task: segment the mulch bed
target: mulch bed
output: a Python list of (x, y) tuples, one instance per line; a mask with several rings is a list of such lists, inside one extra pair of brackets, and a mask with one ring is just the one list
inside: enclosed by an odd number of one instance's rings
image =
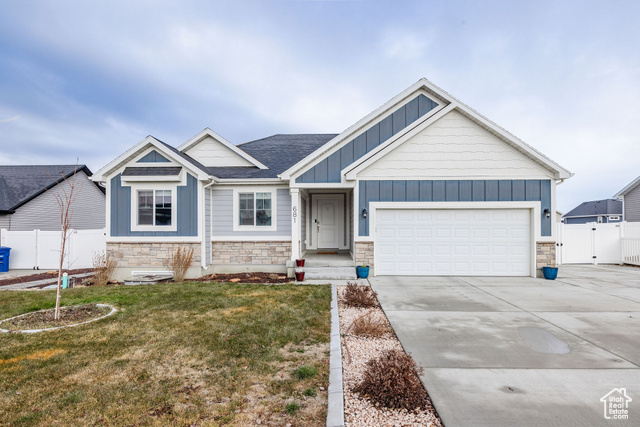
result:
[(111, 307), (99, 307), (95, 304), (87, 304), (79, 306), (75, 306), (61, 307), (60, 319), (54, 320), (54, 309), (43, 311), (34, 312), (24, 316), (16, 318), (6, 322), (0, 323), (0, 328), (11, 330), (21, 330), (44, 329), (80, 323), (106, 315), (111, 311)]
[(214, 274), (208, 275), (195, 279), (187, 279), (187, 281), (211, 282), (238, 283), (290, 283), (295, 280), (292, 278), (287, 278), (286, 274), (270, 273), (263, 273), (259, 272), (257, 273), (248, 273), (226, 274)]
[[(0, 280), (0, 286), (4, 286), (13, 284), (29, 282), (40, 280), (48, 279), (52, 279), (52, 281), (57, 283), (57, 279), (58, 271), (53, 271), (48, 272), (38, 273), (31, 275), (10, 278), (8, 279)], [(94, 270), (91, 268), (84, 268), (86, 269), (64, 270), (63, 269), (63, 273), (66, 272), (70, 275), (88, 273)]]

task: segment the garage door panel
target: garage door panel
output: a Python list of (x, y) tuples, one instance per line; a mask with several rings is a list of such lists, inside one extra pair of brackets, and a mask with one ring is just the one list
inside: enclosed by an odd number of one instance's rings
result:
[(376, 220), (375, 248), (376, 258), (375, 262), (376, 274), (411, 275), (500, 275), (509, 276), (518, 275), (529, 276), (531, 266), (531, 236), (530, 213), (527, 209), (513, 210), (407, 210), (379, 209), (376, 213), (376, 218), (384, 218), (385, 222)]

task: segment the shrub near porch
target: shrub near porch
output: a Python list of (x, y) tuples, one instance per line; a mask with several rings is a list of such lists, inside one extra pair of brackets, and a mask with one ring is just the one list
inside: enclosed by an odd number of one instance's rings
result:
[[(186, 283), (131, 287), (99, 287), (67, 290), (63, 294), (63, 305), (99, 302), (115, 305), (121, 310), (116, 315), (89, 325), (32, 335), (0, 334), (0, 420), (11, 425), (155, 425), (164, 424), (190, 425), (249, 424), (257, 421), (266, 424), (324, 425), (326, 416), (326, 391), (328, 384), (328, 343), (330, 332), (330, 288), (326, 286), (280, 286)], [(0, 319), (51, 306), (55, 298), (51, 292), (2, 292), (0, 296)], [(318, 373), (302, 379), (295, 373), (303, 365)], [(294, 404), (300, 408), (295, 411), (287, 410)]]

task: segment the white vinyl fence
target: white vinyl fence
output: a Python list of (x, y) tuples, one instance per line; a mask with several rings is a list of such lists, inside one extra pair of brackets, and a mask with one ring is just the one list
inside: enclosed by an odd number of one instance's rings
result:
[[(11, 248), (9, 269), (58, 269), (60, 256), (61, 231), (42, 231), (38, 230), (26, 231), (8, 231), (3, 228), (0, 232), (0, 245)], [(67, 244), (63, 268), (70, 269), (88, 268), (92, 267), (94, 255), (98, 252), (106, 250), (106, 229), (95, 229), (93, 230), (70, 230), (70, 235)]]
[(558, 224), (557, 264), (620, 264), (624, 263), (640, 265), (640, 223), (632, 223), (623, 222), (619, 223)]

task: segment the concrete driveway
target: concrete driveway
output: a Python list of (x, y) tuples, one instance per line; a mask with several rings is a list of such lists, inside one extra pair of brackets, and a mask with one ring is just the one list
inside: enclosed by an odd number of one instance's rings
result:
[[(613, 266), (562, 266), (557, 281), (530, 278), (402, 277), (371, 277), (370, 281), (402, 345), (424, 369), (423, 381), (445, 426), (615, 426), (640, 425), (640, 268)], [(599, 400), (614, 389), (625, 388), (628, 398), (628, 420), (605, 419), (605, 403)], [(618, 390), (610, 396), (621, 397)]]

